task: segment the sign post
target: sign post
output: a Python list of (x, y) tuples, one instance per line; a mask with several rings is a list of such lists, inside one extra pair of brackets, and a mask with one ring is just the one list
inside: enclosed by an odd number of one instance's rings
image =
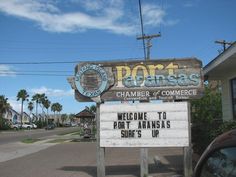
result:
[(97, 146), (96, 144), (97, 151), (96, 156), (97, 154), (97, 177), (105, 177), (105, 149), (104, 147), (100, 147), (100, 103), (97, 103), (96, 106), (96, 114), (97, 130)]
[[(185, 102), (176, 102), (159, 104), (147, 103), (143, 103), (152, 100), (161, 100), (168, 101), (179, 100), (183, 101), (187, 100), (200, 98), (203, 94), (204, 89), (203, 85), (202, 68), (202, 62), (195, 58), (186, 58), (182, 59), (153, 60), (100, 62), (84, 62), (78, 64), (75, 69), (75, 76), (68, 78), (68, 80), (75, 92), (75, 99), (80, 102), (96, 102), (97, 106), (97, 111), (96, 115), (97, 121), (97, 177), (105, 177), (105, 147), (138, 147), (141, 149), (140, 153), (141, 177), (148, 175), (148, 147), (184, 147), (184, 173), (185, 177), (191, 176), (192, 170), (192, 158), (190, 116), (190, 105)], [(139, 101), (142, 103), (130, 105), (126, 104), (112, 105), (100, 104), (109, 101)]]
[(184, 157), (184, 177), (188, 177), (192, 176), (192, 171), (193, 173), (192, 168), (193, 170), (192, 163), (192, 151), (191, 136), (191, 105), (189, 101), (188, 103), (188, 108), (189, 126), (188, 125), (189, 129), (189, 145), (185, 147), (184, 147), (183, 151)]
[(147, 176), (149, 172), (148, 171), (148, 148), (140, 148), (140, 176), (143, 177)]

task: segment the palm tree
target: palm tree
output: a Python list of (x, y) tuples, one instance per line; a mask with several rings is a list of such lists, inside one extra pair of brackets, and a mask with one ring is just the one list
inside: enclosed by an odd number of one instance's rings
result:
[(74, 119), (75, 115), (73, 114), (69, 114), (69, 117), (70, 123), (74, 122)]
[(32, 101), (35, 101), (36, 103), (36, 116), (38, 119), (38, 104), (40, 103), (41, 95), (42, 94), (37, 93), (36, 94), (32, 96)]
[(55, 114), (56, 112), (60, 113), (62, 110), (62, 105), (61, 104), (57, 102), (58, 103), (53, 103), (51, 106), (51, 111), (55, 112), (54, 113), (54, 117), (55, 119)]
[(29, 96), (26, 90), (24, 89), (22, 89), (18, 92), (17, 97), (17, 101), (21, 100), (21, 125), (22, 127), (23, 113), (23, 105), (24, 101), (27, 101)]
[(63, 107), (62, 106), (60, 103), (57, 103), (57, 112), (60, 113), (61, 112)]
[(50, 107), (51, 103), (48, 99), (44, 99), (42, 103), (43, 105), (47, 110), (47, 114), (46, 118), (47, 116), (46, 121), (47, 126), (48, 124), (48, 119), (49, 115), (48, 111)]
[(39, 103), (42, 109), (42, 114), (44, 111), (43, 110), (44, 108), (44, 104), (43, 103), (47, 100), (47, 96), (43, 93), (44, 94), (40, 94), (40, 96)]
[(96, 105), (92, 105), (89, 107), (89, 111), (95, 114), (96, 112)]
[(68, 115), (66, 114), (62, 114), (61, 116), (62, 124), (64, 127), (64, 122), (68, 119)]
[(5, 114), (8, 110), (10, 108), (10, 104), (7, 102), (8, 98), (4, 98), (6, 97), (4, 95), (0, 95), (0, 130), (3, 126), (3, 114)]
[[(28, 108), (30, 112), (30, 116), (32, 113), (33, 108), (34, 110), (34, 106), (33, 102), (30, 101), (28, 104)], [(30, 121), (31, 123), (31, 120)]]
[[(57, 110), (59, 116), (60, 114), (60, 113), (62, 110), (62, 105), (60, 103), (56, 103), (57, 105)], [(59, 120), (59, 119), (58, 118), (58, 120)], [(58, 121), (58, 123), (59, 123), (59, 122)]]
[(55, 120), (55, 114), (57, 110), (57, 104), (55, 103), (54, 102), (51, 106), (51, 110), (54, 114), (53, 118), (54, 117)]

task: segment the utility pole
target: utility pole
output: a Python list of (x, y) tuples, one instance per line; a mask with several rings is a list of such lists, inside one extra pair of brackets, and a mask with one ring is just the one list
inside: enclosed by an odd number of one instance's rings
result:
[(216, 40), (215, 43), (220, 44), (223, 46), (223, 51), (227, 50), (226, 49), (226, 45), (230, 46), (235, 42), (228, 42), (224, 40)]
[(161, 37), (161, 36), (160, 32), (159, 34), (149, 35), (145, 35), (137, 37), (137, 40), (146, 40), (147, 55), (146, 57), (145, 55), (146, 60), (150, 60), (150, 50), (152, 46), (151, 40), (154, 38)]
[[(148, 148), (141, 148), (140, 151), (140, 177), (148, 176)], [(146, 40), (146, 44), (147, 52), (147, 56), (145, 56), (145, 60), (147, 61), (150, 60), (150, 49), (152, 46), (151, 40), (154, 38), (160, 37), (161, 35), (162, 34), (147, 35), (143, 34), (142, 36), (138, 37), (137, 36), (137, 40), (143, 40), (144, 47), (144, 51), (145, 51), (145, 45), (144, 40)], [(142, 102), (150, 102), (148, 101), (139, 101)], [(146, 52), (143, 53), (145, 53), (146, 55)]]

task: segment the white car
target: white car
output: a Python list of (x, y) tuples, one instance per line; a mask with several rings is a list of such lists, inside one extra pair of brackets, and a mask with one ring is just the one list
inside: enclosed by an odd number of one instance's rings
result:
[(33, 123), (30, 124), (33, 126), (34, 129), (38, 128), (37, 127), (37, 125)]
[(15, 130), (18, 130), (20, 128), (20, 124), (12, 124), (11, 127), (12, 128)]
[(34, 126), (28, 123), (23, 123), (22, 126), (22, 128), (28, 129), (32, 129), (33, 127)]

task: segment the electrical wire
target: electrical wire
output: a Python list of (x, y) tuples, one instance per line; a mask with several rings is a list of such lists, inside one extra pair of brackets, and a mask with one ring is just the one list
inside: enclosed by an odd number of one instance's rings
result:
[(22, 76), (61, 76), (66, 77), (73, 76), (73, 74), (69, 75), (61, 74), (47, 74), (33, 73), (21, 73), (7, 72), (1, 72), (0, 70), (0, 77), (7, 76), (13, 76), (17, 75)]
[(94, 61), (92, 60), (84, 60), (68, 61), (51, 61), (41, 62), (43, 61), (37, 62), (0, 62), (0, 65), (43, 65), (47, 64), (45, 65), (54, 64), (72, 64), (76, 63), (77, 64), (81, 62), (101, 62), (112, 61), (110, 60), (115, 61), (121, 61), (140, 60), (141, 58), (142, 57), (138, 57), (136, 58), (131, 58), (119, 59), (115, 59), (99, 60)]
[(18, 73), (22, 72), (26, 72), (26, 73), (30, 72), (34, 73), (37, 72), (35, 73), (39, 72), (38, 73), (42, 72), (43, 73), (48, 73), (46, 72), (51, 73), (71, 73), (71, 71), (65, 71), (59, 70), (61, 71), (57, 70), (49, 70), (51, 71), (47, 70), (9, 70), (11, 71), (7, 70), (3, 70), (5, 69), (1, 70), (0, 68), (0, 72), (20, 72)]
[[(141, 0), (139, 0), (139, 12), (140, 18), (141, 28), (142, 36), (143, 38), (145, 34), (144, 33), (143, 21), (142, 14), (142, 9)], [(144, 57), (145, 61), (146, 59), (146, 51), (145, 42), (144, 38), (142, 39), (143, 43)]]

